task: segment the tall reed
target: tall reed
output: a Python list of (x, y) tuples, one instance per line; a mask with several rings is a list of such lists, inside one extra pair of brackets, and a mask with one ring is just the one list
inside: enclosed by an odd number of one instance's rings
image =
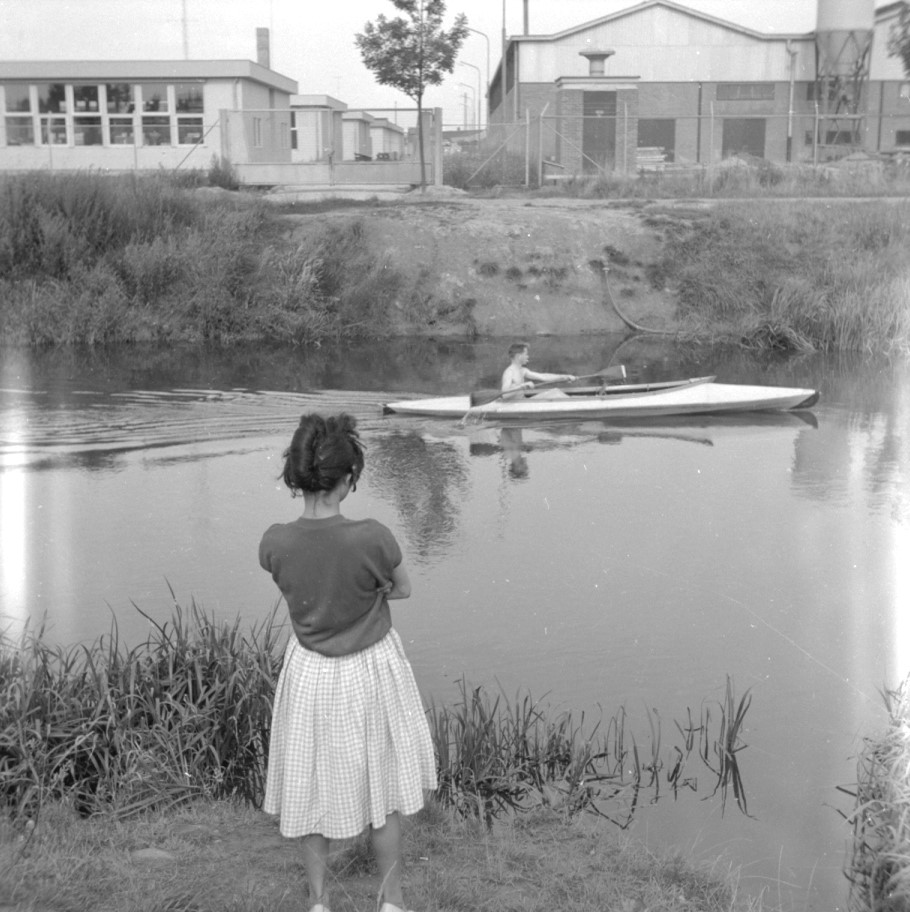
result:
[(890, 721), (887, 728), (881, 735), (866, 738), (857, 763), (857, 782), (853, 788), (843, 790), (854, 799), (854, 809), (847, 819), (853, 829), (852, 851), (845, 872), (851, 885), (849, 907), (852, 912), (904, 912), (910, 908), (910, 676), (900, 686), (883, 694)]
[(512, 702), (501, 693), (493, 697), (481, 688), (460, 681), (461, 697), (452, 707), (430, 707), (431, 728), (437, 750), (440, 782), (437, 798), (463, 816), (479, 817), (489, 823), (502, 814), (549, 804), (570, 812), (588, 810), (605, 817), (624, 828), (629, 826), (645, 793), (655, 802), (665, 786), (675, 797), (681, 789), (696, 790), (697, 777), (688, 772), (689, 760), (700, 759), (712, 775), (725, 807), (729, 787), (740, 810), (747, 813), (746, 797), (737, 755), (745, 746), (742, 739), (744, 720), (751, 701), (748, 690), (737, 702), (729, 677), (724, 702), (717, 704), (715, 717), (710, 704), (703, 705), (697, 724), (689, 713), (685, 725), (674, 723), (682, 741), (663, 753), (661, 719), (656, 712), (647, 712), (650, 735), (647, 750), (643, 752), (630, 729), (626, 711), (621, 707), (613, 716), (588, 728), (583, 715), (576, 721), (571, 712), (551, 713), (528, 694), (518, 694)]
[[(34, 816), (48, 801), (69, 800), (81, 813), (126, 816), (151, 808), (166, 808), (199, 797), (238, 797), (256, 806), (261, 803), (267, 766), (272, 703), (287, 628), (277, 620), (277, 608), (245, 634), (236, 622), (216, 622), (194, 603), (184, 610), (175, 600), (172, 618), (161, 625), (149, 619), (150, 634), (144, 642), (127, 650), (119, 642), (116, 628), (92, 644), (66, 648), (50, 645), (39, 629), (18, 643), (4, 642), (0, 651), (0, 803), (16, 815)], [(491, 822), (497, 815), (548, 805), (570, 812), (593, 811), (625, 828), (645, 794), (656, 801), (664, 787), (673, 794), (696, 786), (687, 764), (700, 757), (713, 776), (725, 806), (728, 783), (741, 810), (747, 809), (738, 760), (749, 692), (735, 705), (731, 682), (715, 716), (709, 704), (702, 707), (700, 720), (675, 724), (682, 741), (664, 755), (659, 715), (649, 711), (650, 744), (642, 748), (630, 730), (624, 708), (587, 731), (583, 715), (577, 722), (570, 712), (553, 712), (527, 694), (510, 699), (461, 682), (460, 699), (451, 707), (432, 707), (429, 714), (436, 750), (440, 784), (436, 798), (462, 815)]]
[(172, 619), (162, 625), (151, 621), (151, 633), (145, 642), (128, 650), (119, 644), (116, 628), (93, 644), (67, 648), (50, 646), (39, 630), (20, 644), (5, 643), (0, 661), (0, 801), (17, 813), (33, 814), (49, 799), (70, 799), (83, 814), (110, 811), (125, 815), (147, 808), (180, 803), (198, 796), (221, 797), (236, 796), (255, 803), (261, 797), (270, 728), (271, 703), (279, 662), (276, 646), (280, 631), (274, 612), (245, 635), (235, 624), (216, 623), (194, 604), (186, 611), (175, 603)]

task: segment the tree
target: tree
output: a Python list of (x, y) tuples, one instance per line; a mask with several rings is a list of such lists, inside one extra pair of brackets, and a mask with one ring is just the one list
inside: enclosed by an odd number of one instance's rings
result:
[(440, 85), (445, 75), (453, 72), (456, 57), (467, 34), (467, 17), (460, 13), (449, 30), (443, 29), (444, 0), (390, 0), (394, 7), (405, 15), (389, 19), (380, 14), (374, 24), (369, 21), (355, 39), (366, 67), (373, 72), (378, 83), (398, 89), (416, 102), (418, 113), (418, 137), (422, 188), (426, 183), (423, 122), (423, 96), (428, 86)]
[(910, 4), (904, 1), (899, 11), (897, 20), (890, 26), (887, 48), (889, 56), (898, 57), (902, 60), (903, 68), (906, 75), (910, 78)]

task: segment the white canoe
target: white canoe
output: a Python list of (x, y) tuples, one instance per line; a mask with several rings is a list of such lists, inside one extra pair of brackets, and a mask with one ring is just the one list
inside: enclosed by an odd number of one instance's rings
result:
[(386, 414), (504, 420), (611, 418), (623, 418), (796, 409), (811, 407), (818, 400), (819, 392), (809, 389), (715, 383), (712, 376), (679, 381), (648, 384), (628, 384), (609, 386), (604, 389), (564, 389), (565, 397), (552, 398), (530, 393), (521, 399), (498, 399), (472, 407), (470, 395), (406, 400), (386, 403), (383, 410)]

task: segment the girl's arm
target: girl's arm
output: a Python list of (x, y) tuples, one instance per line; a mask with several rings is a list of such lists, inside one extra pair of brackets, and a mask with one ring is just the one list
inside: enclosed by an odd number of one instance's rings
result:
[(397, 565), (391, 572), (391, 579), (385, 588), (387, 599), (405, 599), (409, 597), (411, 593), (411, 584), (407, 570), (402, 562)]

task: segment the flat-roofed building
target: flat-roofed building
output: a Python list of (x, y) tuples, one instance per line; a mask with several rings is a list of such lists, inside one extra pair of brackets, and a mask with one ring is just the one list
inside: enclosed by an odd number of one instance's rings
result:
[(291, 96), (290, 103), (292, 111), (292, 161), (308, 163), (341, 161), (343, 157), (343, 115), (347, 110), (347, 104), (329, 95), (302, 95), (296, 94)]
[(365, 161), (372, 160), (373, 156), (371, 128), (376, 119), (374, 116), (364, 111), (347, 111), (342, 114), (344, 141), (343, 159), (349, 161)]
[(208, 167), (213, 157), (237, 164), (291, 161), (290, 97), (297, 92), (297, 82), (249, 60), (169, 61), (0, 61), (0, 170), (76, 170), (92, 168), (114, 171)]
[(377, 117), (370, 126), (371, 145), (373, 156), (376, 160), (388, 160), (397, 161), (403, 157), (405, 149), (405, 132), (403, 128), (384, 117)]

